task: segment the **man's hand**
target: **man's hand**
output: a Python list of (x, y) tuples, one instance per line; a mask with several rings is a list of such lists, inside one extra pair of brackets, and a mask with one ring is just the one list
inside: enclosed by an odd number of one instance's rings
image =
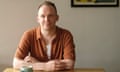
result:
[(28, 63), (34, 63), (39, 62), (37, 59), (31, 56), (26, 56), (24, 59), (25, 62)]
[(65, 60), (60, 60), (66, 64), (65, 70), (66, 69), (73, 69), (74, 67), (74, 65), (75, 61), (70, 59), (63, 59)]
[(66, 64), (60, 60), (51, 60), (53, 61), (48, 61), (45, 65), (45, 70), (48, 71), (60, 70), (64, 70), (66, 66)]

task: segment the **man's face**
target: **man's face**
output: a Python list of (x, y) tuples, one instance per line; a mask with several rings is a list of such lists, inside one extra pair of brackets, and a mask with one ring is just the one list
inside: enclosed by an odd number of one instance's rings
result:
[(58, 20), (58, 16), (55, 10), (52, 6), (48, 5), (44, 5), (41, 7), (40, 8), (38, 11), (38, 22), (40, 25), (42, 29), (46, 30), (50, 30), (56, 27), (56, 21)]

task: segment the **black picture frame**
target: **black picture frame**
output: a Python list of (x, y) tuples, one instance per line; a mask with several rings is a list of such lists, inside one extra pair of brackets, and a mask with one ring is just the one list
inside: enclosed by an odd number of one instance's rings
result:
[(71, 7), (119, 7), (119, 0), (71, 0)]

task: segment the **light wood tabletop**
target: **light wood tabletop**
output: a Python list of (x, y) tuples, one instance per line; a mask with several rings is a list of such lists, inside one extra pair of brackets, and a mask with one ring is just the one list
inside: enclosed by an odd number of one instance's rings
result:
[[(50, 71), (53, 72), (104, 72), (106, 71), (102, 68), (78, 68), (71, 70), (59, 71)], [(13, 68), (7, 68), (2, 72), (20, 72), (20, 70), (17, 70)], [(45, 71), (35, 70), (32, 72), (47, 72)]]

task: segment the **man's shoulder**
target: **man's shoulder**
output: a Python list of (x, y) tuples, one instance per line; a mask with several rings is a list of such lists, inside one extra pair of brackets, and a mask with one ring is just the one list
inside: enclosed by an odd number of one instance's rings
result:
[(25, 31), (24, 32), (25, 35), (32, 35), (36, 34), (39, 28), (37, 27), (33, 27), (29, 29), (28, 29)]
[(33, 27), (31, 28), (26, 30), (25, 32), (29, 33), (36, 32), (38, 28), (39, 27)]
[(67, 33), (71, 34), (70, 30), (66, 29), (67, 28), (58, 27), (58, 30), (63, 33)]

